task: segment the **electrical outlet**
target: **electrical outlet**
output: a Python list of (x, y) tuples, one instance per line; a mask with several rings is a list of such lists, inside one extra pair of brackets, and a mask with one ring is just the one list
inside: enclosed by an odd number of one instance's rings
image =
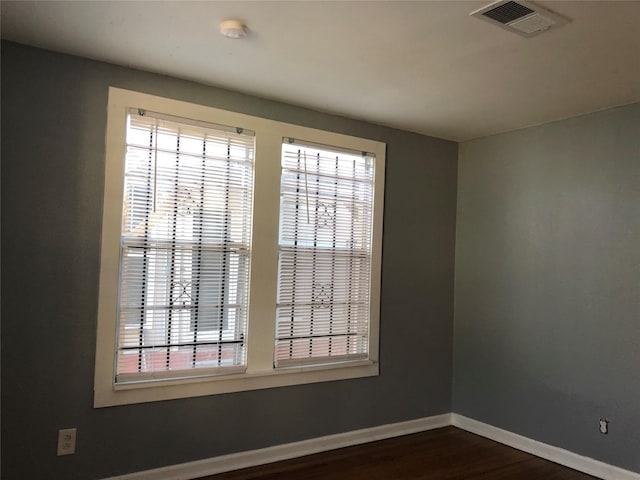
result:
[(609, 420), (605, 419), (600, 419), (599, 422), (599, 429), (600, 433), (605, 434), (605, 435), (608, 434), (608, 430)]
[(75, 453), (76, 441), (76, 435), (77, 431), (76, 428), (72, 428), (68, 429), (63, 429), (59, 430), (58, 435), (57, 455), (59, 456), (73, 454)]

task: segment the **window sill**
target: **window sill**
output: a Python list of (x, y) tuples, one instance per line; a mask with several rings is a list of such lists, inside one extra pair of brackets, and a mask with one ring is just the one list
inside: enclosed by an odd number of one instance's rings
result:
[(240, 373), (213, 377), (202, 377), (156, 381), (150, 381), (117, 385), (102, 389), (95, 387), (94, 408), (194, 397), (287, 386), (375, 376), (379, 374), (378, 363), (367, 360), (325, 365), (281, 368), (276, 370)]

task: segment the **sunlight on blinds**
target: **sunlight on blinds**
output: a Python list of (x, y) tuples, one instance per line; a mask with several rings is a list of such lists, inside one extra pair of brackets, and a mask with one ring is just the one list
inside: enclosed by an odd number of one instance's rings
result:
[(348, 151), (287, 140), (282, 145), (281, 193), (275, 365), (287, 366), (368, 359), (370, 288), (373, 206), (374, 157), (370, 154)]
[(254, 136), (252, 132), (131, 109), (127, 120), (121, 247), (120, 283), (116, 383), (145, 380), (244, 371), (253, 180)]

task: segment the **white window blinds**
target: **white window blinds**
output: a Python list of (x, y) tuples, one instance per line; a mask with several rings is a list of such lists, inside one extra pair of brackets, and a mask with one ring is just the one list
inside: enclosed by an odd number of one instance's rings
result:
[(253, 180), (254, 136), (252, 132), (131, 109), (127, 119), (121, 247), (118, 336), (117, 340), (116, 383), (166, 378), (206, 375), (244, 370), (247, 317), (249, 258)]
[(275, 366), (283, 367), (297, 365), (316, 364), (364, 359), (368, 358), (373, 207), (374, 157), (370, 154), (348, 151), (284, 139), (282, 151), (277, 320), (276, 327)]

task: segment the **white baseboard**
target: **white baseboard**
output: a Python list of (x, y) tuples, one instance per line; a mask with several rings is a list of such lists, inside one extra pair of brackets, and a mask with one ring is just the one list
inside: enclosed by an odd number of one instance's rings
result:
[(337, 434), (250, 451), (232, 454), (113, 477), (103, 480), (189, 480), (243, 468), (251, 467), (341, 448), (452, 425), (467, 431), (548, 460), (605, 480), (640, 480), (640, 474), (630, 471), (550, 445), (453, 413), (444, 414)]
[(188, 480), (248, 467), (256, 466), (336, 449), (448, 426), (452, 424), (452, 414), (448, 413), (440, 415), (342, 433), (256, 450), (232, 454), (150, 470), (113, 477), (103, 480)]
[(603, 462), (534, 440), (516, 434), (454, 413), (452, 417), (452, 424), (457, 427), (470, 432), (490, 439), (514, 448), (571, 468), (605, 480), (640, 480), (640, 474), (607, 464)]

